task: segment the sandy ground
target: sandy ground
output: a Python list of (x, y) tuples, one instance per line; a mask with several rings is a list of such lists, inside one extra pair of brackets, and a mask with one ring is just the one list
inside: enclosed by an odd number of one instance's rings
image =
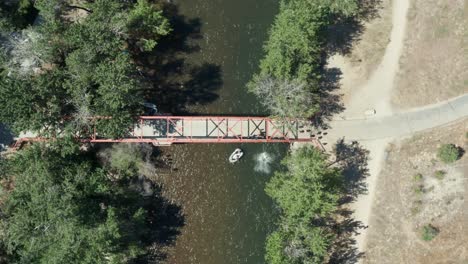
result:
[[(390, 40), (384, 54), (381, 62), (365, 84), (352, 91), (352, 96), (348, 97), (345, 102), (346, 110), (340, 116), (345, 119), (362, 117), (367, 109), (375, 109), (377, 115), (392, 115), (391, 100), (391, 96), (394, 85), (395, 77), (399, 69), (399, 61), (403, 48), (406, 26), (406, 18), (409, 5), (409, 0), (394, 0), (392, 4), (392, 16), (393, 26), (390, 35)], [(375, 187), (385, 154), (385, 148), (390, 139), (383, 139), (373, 141), (363, 142), (363, 146), (370, 151), (369, 155), (370, 159), (368, 164), (369, 172), (367, 179), (368, 194), (360, 196), (351, 206), (354, 211), (354, 219), (359, 221), (368, 226), (372, 202), (375, 195)], [(343, 73), (343, 77), (340, 84), (345, 87), (352, 85), (356, 85), (356, 74), (350, 64), (344, 63), (347, 59), (338, 55), (331, 58), (329, 62), (329, 67), (333, 67), (340, 68)], [(358, 250), (363, 252), (366, 246), (366, 239), (367, 229), (363, 229), (356, 239)]]
[[(372, 202), (374, 201), (377, 182), (385, 156), (385, 149), (390, 140), (391, 139), (382, 139), (364, 142), (361, 142), (363, 147), (369, 151), (369, 159), (368, 163), (369, 175), (366, 180), (368, 192), (359, 196), (355, 202), (349, 207), (354, 211), (353, 216), (354, 220), (362, 222), (364, 226), (369, 226), (372, 206)], [(355, 237), (357, 248), (359, 252), (365, 252), (367, 244), (367, 238), (368, 228), (360, 230), (359, 234)]]
[(396, 79), (396, 88), (392, 98), (393, 107), (403, 110), (439, 102), (468, 92), (468, 0), (412, 0), (408, 16), (408, 32), (406, 36), (404, 49), (401, 60), (401, 70)]
[(378, 5), (374, 7), (378, 10), (375, 17), (361, 24), (363, 31), (356, 36), (356, 40), (351, 42), (351, 47), (346, 55), (336, 54), (328, 59), (329, 67), (339, 67), (345, 79), (340, 84), (340, 89), (339, 93), (343, 95), (343, 100), (346, 104), (357, 87), (362, 87), (368, 80), (370, 76), (374, 73), (376, 68), (381, 62), (390, 39), (390, 34), (392, 27), (392, 0), (373, 1)]
[[(395, 81), (395, 77), (399, 69), (399, 61), (402, 53), (406, 29), (406, 17), (409, 5), (409, 0), (394, 0), (392, 16), (393, 26), (390, 36), (390, 41), (386, 49), (382, 60), (370, 77), (368, 81), (361, 87), (355, 90), (346, 105), (346, 111), (341, 114), (347, 117), (361, 116), (367, 109), (375, 109), (377, 115), (391, 115), (392, 111), (390, 102), (391, 96)], [(346, 76), (346, 71), (342, 74), (345, 76), (342, 81), (347, 83)]]
[[(366, 254), (362, 262), (371, 263), (468, 263), (468, 228), (466, 224), (468, 205), (465, 198), (466, 182), (468, 171), (468, 158), (466, 157), (453, 167), (438, 163), (434, 157), (437, 146), (442, 142), (454, 143), (467, 147), (465, 133), (468, 125), (466, 121), (452, 126), (435, 129), (412, 138), (401, 143), (390, 138), (361, 142), (363, 146), (369, 150), (369, 175), (366, 180), (368, 194), (360, 196), (351, 206), (354, 211), (353, 217), (369, 227), (355, 237), (358, 249)], [(468, 92), (468, 35), (465, 30), (468, 23), (468, 0), (445, 1), (437, 0), (394, 0), (392, 11), (392, 30), (390, 34), (390, 40), (380, 63), (363, 83), (363, 67), (353, 63), (352, 56), (335, 55), (329, 61), (329, 66), (341, 69), (343, 73), (341, 84), (346, 110), (337, 118), (342, 119), (366, 119), (364, 112), (375, 109), (377, 116), (385, 116), (437, 103)], [(435, 225), (441, 232), (433, 242), (422, 242), (420, 233), (422, 226), (429, 223)], [(414, 183), (410, 179), (413, 173), (424, 173), (422, 194), (415, 198)], [(434, 177), (435, 170), (444, 170), (447, 174), (442, 182)], [(372, 61), (364, 61), (363, 64), (374, 65)], [(331, 143), (335, 139), (326, 139)], [(364, 43), (371, 41), (363, 39)], [(368, 52), (375, 51), (369, 48)]]
[[(461, 147), (466, 150), (468, 146), (468, 139), (465, 134), (468, 129), (468, 120), (420, 133), (408, 139), (394, 142), (389, 146), (385, 155), (385, 164), (377, 181), (368, 231), (367, 246), (363, 263), (456, 263), (464, 264), (468, 263), (468, 202), (467, 198), (468, 184), (468, 157), (467, 153), (459, 161), (449, 165), (441, 163), (436, 156), (437, 148), (442, 144), (451, 143)], [(423, 241), (421, 237), (422, 226), (430, 224), (439, 229), (440, 233), (431, 241)], [(436, 171), (444, 171), (445, 175), (441, 178), (436, 178)]]

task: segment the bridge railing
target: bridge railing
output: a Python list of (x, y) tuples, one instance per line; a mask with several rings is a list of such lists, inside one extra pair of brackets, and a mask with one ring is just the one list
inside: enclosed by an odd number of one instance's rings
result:
[[(300, 142), (312, 142), (316, 141), (312, 134), (312, 126), (309, 121), (300, 119), (277, 119), (266, 117), (219, 116), (141, 116), (136, 124), (131, 128), (127, 136), (123, 138), (107, 138), (101, 135), (94, 125), (89, 135), (78, 139), (84, 142), (101, 143), (131, 142), (136, 143), (152, 143), (155, 145), (169, 145), (175, 143), (268, 143), (281, 142), (285, 143)], [(25, 139), (25, 141), (38, 141), (43, 139), (37, 138)], [(110, 119), (107, 117), (96, 117), (96, 119)]]
[(263, 117), (213, 116), (142, 116), (126, 138), (122, 139), (110, 139), (101, 137), (95, 130), (89, 141), (94, 142), (147, 142), (156, 140), (160, 142), (185, 143), (202, 143), (261, 142), (278, 142), (311, 141), (311, 130), (309, 121), (297, 119), (275, 119)]

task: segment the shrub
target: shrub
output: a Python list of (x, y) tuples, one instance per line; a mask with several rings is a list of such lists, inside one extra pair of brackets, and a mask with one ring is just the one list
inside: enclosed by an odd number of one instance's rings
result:
[(121, 177), (125, 177), (131, 175), (150, 175), (152, 168), (151, 164), (147, 162), (150, 158), (152, 152), (152, 148), (147, 144), (125, 144), (121, 143), (119, 144), (115, 144), (110, 148), (101, 151), (99, 155), (106, 165), (111, 172), (116, 173)]
[(431, 186), (430, 187), (425, 189), (424, 192), (424, 193), (428, 193), (433, 191), (435, 188), (433, 185)]
[(423, 226), (421, 236), (424, 241), (430, 241), (434, 239), (439, 233), (439, 230), (430, 224), (426, 224), (428, 225)]
[(444, 144), (438, 149), (438, 153), (437, 155), (440, 160), (445, 163), (452, 163), (459, 159), (460, 155), (461, 157), (461, 152), (459, 148), (452, 144)]
[(412, 208), (411, 209), (411, 213), (413, 216), (421, 212), (423, 204), (424, 203), (420, 200), (416, 200), (418, 201), (415, 201)]
[(416, 195), (422, 195), (424, 192), (424, 187), (423, 185), (420, 185), (416, 186), (413, 190)]
[(422, 180), (423, 179), (423, 175), (420, 173), (416, 173), (418, 174), (413, 175), (413, 181), (418, 182)]
[(441, 180), (445, 177), (446, 173), (445, 171), (441, 170), (437, 170), (435, 173), (435, 177), (440, 180)]

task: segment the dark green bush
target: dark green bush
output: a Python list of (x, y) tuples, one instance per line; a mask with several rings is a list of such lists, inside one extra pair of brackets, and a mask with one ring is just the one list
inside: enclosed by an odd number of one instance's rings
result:
[(461, 155), (461, 150), (453, 144), (443, 144), (438, 150), (438, 151), (437, 155), (440, 160), (445, 163), (452, 163), (459, 159)]
[(416, 173), (418, 174), (413, 175), (413, 181), (418, 182), (422, 180), (423, 179), (423, 175), (420, 173)]
[(439, 233), (439, 230), (430, 224), (426, 224), (428, 225), (423, 226), (421, 236), (424, 241), (430, 241), (434, 239)]
[(440, 180), (441, 180), (445, 177), (446, 173), (446, 171), (441, 170), (437, 170), (435, 173), (435, 177)]

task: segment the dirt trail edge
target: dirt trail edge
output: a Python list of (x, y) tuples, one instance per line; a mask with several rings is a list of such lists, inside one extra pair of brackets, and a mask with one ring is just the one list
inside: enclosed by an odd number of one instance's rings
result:
[[(361, 221), (366, 227), (369, 223), (372, 203), (375, 192), (375, 187), (385, 156), (385, 149), (392, 136), (386, 137), (372, 137), (374, 132), (367, 129), (367, 125), (368, 120), (361, 120), (364, 118), (363, 113), (368, 109), (376, 109), (375, 120), (379, 120), (382, 122), (376, 122), (376, 127), (380, 127), (387, 120), (381, 120), (386, 116), (392, 116), (392, 111), (390, 101), (395, 81), (395, 77), (399, 69), (399, 62), (404, 45), (407, 20), (407, 14), (409, 7), (409, 0), (394, 0), (392, 10), (392, 23), (393, 25), (390, 37), (390, 41), (385, 51), (382, 61), (375, 71), (364, 85), (354, 92), (349, 102), (345, 105), (346, 109), (340, 116), (341, 120), (336, 120), (331, 122), (331, 128), (326, 139), (330, 143), (334, 142), (338, 139), (343, 137), (347, 140), (360, 140), (364, 137), (376, 140), (363, 141), (363, 145), (370, 151), (369, 156), (369, 175), (366, 180), (368, 190), (367, 194), (359, 196), (351, 206), (354, 211), (354, 219)], [(360, 252), (365, 252), (366, 244), (367, 229), (363, 229), (360, 234), (356, 236), (357, 248)], [(352, 77), (347, 78), (347, 74), (344, 70), (342, 82), (348, 82), (352, 81)], [(340, 65), (331, 65), (334, 67), (340, 67)], [(348, 129), (354, 130), (354, 132), (349, 131)], [(384, 130), (389, 127), (384, 126)], [(350, 122), (349, 119), (355, 119)]]
[(377, 139), (396, 138), (405, 137), (417, 132), (448, 124), (464, 118), (468, 116), (468, 93), (467, 94), (436, 104), (386, 116), (357, 119), (334, 120), (329, 124), (333, 129), (330, 131), (327, 139), (331, 142), (344, 136), (346, 140), (371, 141)]
[(396, 75), (399, 70), (399, 61), (403, 50), (407, 20), (406, 16), (409, 8), (409, 0), (393, 0), (392, 21), (393, 25), (390, 37), (390, 41), (386, 48), (382, 61), (370, 77), (368, 81), (354, 93), (346, 106), (346, 111), (342, 114), (347, 118), (359, 117), (368, 109), (376, 109), (376, 116), (390, 115), (392, 111), (390, 102)]

